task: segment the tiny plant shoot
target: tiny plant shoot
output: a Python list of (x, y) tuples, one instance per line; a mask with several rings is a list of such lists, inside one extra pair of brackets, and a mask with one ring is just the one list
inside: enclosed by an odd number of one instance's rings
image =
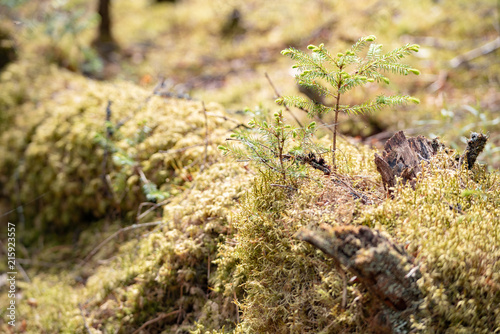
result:
[(288, 183), (292, 183), (299, 178), (305, 176), (305, 172), (304, 163), (310, 163), (304, 152), (308, 152), (317, 151), (317, 148), (311, 141), (315, 128), (316, 123), (314, 121), (304, 128), (295, 128), (285, 123), (281, 109), (274, 114), (271, 123), (264, 120), (260, 121), (255, 118), (249, 122), (249, 127), (254, 130), (253, 132), (245, 131), (237, 131), (226, 140), (238, 142), (243, 145), (222, 145), (218, 148), (223, 151), (224, 155), (230, 155), (241, 161), (251, 161), (272, 171), (278, 174), (284, 184)]
[[(335, 105), (330, 107), (303, 97), (295, 96), (287, 96), (277, 99), (276, 102), (281, 105), (294, 106), (306, 111), (310, 117), (327, 113), (334, 112), (332, 152), (332, 168), (336, 168), (335, 156), (338, 118), (338, 113), (343, 112), (349, 115), (354, 114), (362, 114), (377, 111), (386, 106), (403, 104), (411, 102), (419, 103), (418, 99), (407, 95), (379, 96), (372, 100), (362, 104), (353, 106), (340, 104), (342, 95), (354, 88), (372, 82), (389, 84), (389, 79), (380, 72), (389, 72), (402, 75), (412, 73), (418, 75), (419, 71), (399, 62), (404, 57), (419, 50), (419, 45), (413, 44), (407, 44), (385, 54), (381, 53), (383, 45), (372, 43), (377, 37), (372, 35), (360, 38), (351, 48), (342, 53), (332, 54), (321, 43), (319, 46), (309, 45), (308, 49), (312, 51), (310, 55), (294, 48), (285, 49), (281, 53), (289, 56), (297, 62), (292, 68), (297, 68), (300, 72), (296, 77), (299, 85), (312, 89), (324, 96), (335, 98)], [(370, 43), (365, 57), (361, 57), (360, 52)]]

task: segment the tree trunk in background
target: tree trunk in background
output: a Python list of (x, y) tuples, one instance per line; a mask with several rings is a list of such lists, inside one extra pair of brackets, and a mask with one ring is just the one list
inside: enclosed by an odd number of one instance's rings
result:
[(99, 26), (98, 35), (99, 33), (98, 39), (107, 40), (112, 40), (111, 25), (110, 8), (110, 4), (111, 0), (99, 0), (98, 5), (98, 14), (100, 15), (101, 19)]
[(113, 37), (112, 31), (111, 8), (111, 0), (98, 0), (98, 6), (97, 11), (101, 19), (98, 28), (98, 33), (94, 41), (93, 40), (93, 45), (101, 56), (106, 59), (109, 57), (110, 53), (117, 49), (117, 45)]

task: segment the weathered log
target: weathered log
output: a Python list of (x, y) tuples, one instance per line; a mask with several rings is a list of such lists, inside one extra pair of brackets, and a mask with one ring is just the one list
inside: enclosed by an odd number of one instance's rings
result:
[(407, 332), (410, 327), (409, 316), (416, 311), (423, 297), (416, 283), (421, 276), (419, 267), (415, 265), (414, 260), (403, 248), (392, 242), (380, 232), (364, 226), (343, 226), (320, 231), (313, 231), (305, 229), (298, 232), (297, 237), (315, 246), (334, 259), (337, 263), (342, 265), (358, 279), (381, 305), (382, 318), (386, 321), (390, 332), (399, 333)]

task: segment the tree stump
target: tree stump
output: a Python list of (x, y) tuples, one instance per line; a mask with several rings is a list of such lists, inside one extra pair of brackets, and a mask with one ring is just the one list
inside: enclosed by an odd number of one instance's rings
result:
[(421, 171), (420, 162), (424, 160), (428, 161), (431, 157), (437, 153), (440, 148), (445, 147), (435, 139), (431, 141), (423, 136), (413, 137), (408, 138), (404, 135), (403, 131), (399, 131), (388, 140), (385, 144), (382, 156), (375, 154), (375, 162), (377, 169), (381, 175), (385, 189), (391, 192), (390, 188), (395, 186), (396, 182), (396, 177), (400, 177), (404, 185), (409, 181), (413, 188), (415, 184), (414, 178)]
[[(436, 139), (430, 140), (420, 135), (416, 137), (406, 137), (402, 131), (399, 131), (388, 140), (385, 144), (382, 156), (375, 154), (375, 163), (380, 174), (381, 174), (383, 183), (385, 189), (392, 193), (391, 187), (396, 186), (396, 177), (400, 177), (403, 184), (409, 182), (413, 188), (415, 185), (415, 177), (421, 170), (420, 164), (422, 160), (427, 161), (439, 151), (446, 147)], [(483, 150), (486, 144), (488, 137), (483, 134), (473, 132), (467, 142), (467, 146), (463, 155), (457, 157), (458, 162), (457, 167), (461, 165), (462, 161), (466, 161), (468, 170), (472, 168), (478, 156)]]

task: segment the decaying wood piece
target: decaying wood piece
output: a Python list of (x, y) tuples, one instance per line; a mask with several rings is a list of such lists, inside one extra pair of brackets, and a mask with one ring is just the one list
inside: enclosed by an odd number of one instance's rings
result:
[(304, 229), (298, 232), (297, 237), (302, 240), (307, 242), (318, 248), (342, 265), (357, 278), (380, 303), (382, 307), (382, 317), (387, 323), (390, 332), (397, 333), (405, 333), (410, 329), (409, 316), (416, 311), (423, 297), (416, 283), (421, 276), (419, 269), (414, 263), (413, 258), (405, 252), (403, 248), (392, 242), (377, 230), (373, 230), (365, 226), (344, 226), (318, 231)]
[(471, 170), (479, 154), (483, 151), (486, 144), (488, 137), (484, 134), (472, 132), (470, 139), (467, 140), (467, 145), (465, 151), (463, 155), (467, 162), (467, 169)]
[[(445, 147), (437, 138), (430, 140), (420, 135), (416, 137), (406, 137), (402, 131), (399, 131), (385, 143), (382, 156), (375, 154), (375, 163), (380, 174), (381, 174), (384, 188), (392, 192), (391, 187), (394, 187), (396, 183), (396, 177), (401, 178), (403, 184), (410, 183), (414, 188), (416, 175), (421, 171), (420, 165), (421, 161), (429, 161), (432, 156)], [(486, 135), (473, 132), (467, 142), (466, 150), (462, 156), (457, 156), (459, 166), (463, 161), (467, 161), (467, 168), (472, 169), (477, 157), (483, 150), (486, 144), (488, 138)]]
[(378, 170), (382, 177), (383, 182), (386, 189), (394, 186), (396, 182), (394, 178), (400, 177), (405, 185), (408, 181), (414, 187), (414, 179), (420, 170), (420, 160), (429, 160), (432, 156), (436, 154), (439, 149), (442, 145), (435, 139), (431, 141), (423, 136), (413, 137), (408, 138), (404, 135), (403, 131), (399, 131), (386, 142), (384, 146), (384, 151), (382, 156), (375, 154), (375, 162)]

